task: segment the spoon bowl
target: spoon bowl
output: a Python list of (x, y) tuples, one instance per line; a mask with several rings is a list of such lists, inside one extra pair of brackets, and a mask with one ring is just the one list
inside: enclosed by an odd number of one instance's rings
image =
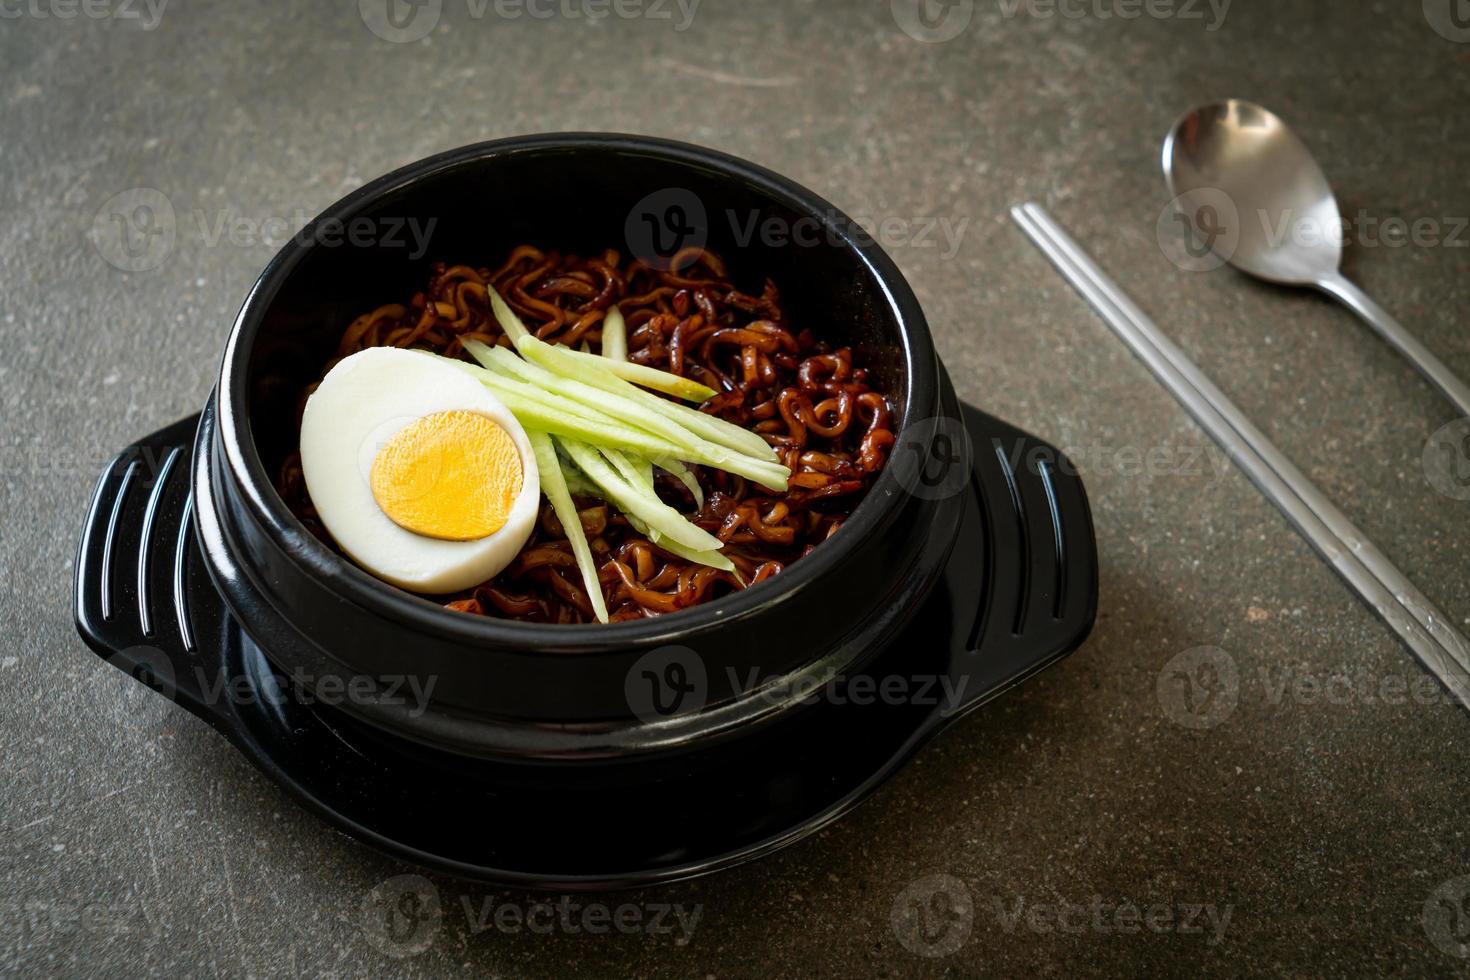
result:
[(1452, 402), (1463, 416), (1470, 417), (1470, 388), (1382, 307), (1340, 273), (1344, 225), (1328, 179), (1304, 143), (1278, 116), (1257, 104), (1233, 99), (1200, 107), (1179, 118), (1165, 140), (1161, 158), (1166, 181), (1189, 228), (1222, 260), (1251, 275), (1277, 284), (1316, 287), (1349, 307), (1407, 359)]
[(1163, 169), (1171, 190), (1177, 197), (1205, 190), (1223, 193), (1235, 212), (1218, 220), (1235, 222), (1239, 234), (1231, 237), (1229, 253), (1220, 256), (1242, 270), (1263, 279), (1288, 285), (1316, 285), (1325, 277), (1337, 275), (1341, 257), (1342, 223), (1335, 197), (1325, 175), (1306, 146), (1279, 117), (1258, 105), (1235, 99), (1198, 108), (1177, 121), (1163, 147)]

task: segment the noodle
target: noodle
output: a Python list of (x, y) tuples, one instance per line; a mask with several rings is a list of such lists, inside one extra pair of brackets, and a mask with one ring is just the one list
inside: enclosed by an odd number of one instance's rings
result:
[[(758, 432), (772, 445), (792, 474), (787, 492), (774, 492), (722, 471), (691, 465), (705, 498), (697, 512), (689, 488), (661, 470), (656, 485), (661, 496), (719, 539), (739, 575), (688, 562), (659, 549), (602, 500), (579, 496), (575, 500), (598, 567), (600, 583), (611, 621), (660, 615), (706, 602), (777, 574), (837, 532), (881, 471), (894, 440), (890, 408), (846, 347), (834, 349), (786, 321), (775, 285), (768, 279), (760, 296), (741, 293), (732, 286), (720, 257), (696, 247), (677, 254), (666, 272), (608, 251), (587, 259), (521, 245), (496, 269), (435, 265), (429, 286), (407, 305), (387, 303), (351, 322), (323, 374), (342, 357), (372, 346), (413, 347), (464, 358), (464, 340), (511, 346), (489, 311), (487, 284), (494, 287), (538, 338), (598, 351), (603, 317), (615, 302), (625, 317), (629, 360), (694, 379), (719, 392), (701, 410)], [(513, 562), (493, 579), (445, 603), (456, 611), (534, 622), (569, 623), (593, 622), (592, 610), (563, 528), (545, 503), (536, 530)], [(331, 542), (307, 496), (298, 453), (285, 460), (277, 486), (283, 499), (318, 538)]]

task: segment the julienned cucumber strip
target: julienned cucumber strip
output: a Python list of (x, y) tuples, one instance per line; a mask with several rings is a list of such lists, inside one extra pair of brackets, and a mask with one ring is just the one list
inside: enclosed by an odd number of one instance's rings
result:
[[(703, 507), (703, 491), (691, 470), (679, 461), (662, 457), (655, 460), (648, 460), (631, 453), (614, 450), (599, 450), (630, 483), (635, 479), (647, 490), (656, 493), (652, 471), (654, 467), (664, 470), (679, 479), (695, 499), (696, 507)], [(569, 490), (595, 496), (604, 496), (602, 491), (588, 480), (575, 465), (569, 462), (563, 462), (563, 471)], [(635, 525), (643, 533), (648, 534), (651, 530), (634, 518)], [(721, 564), (711, 563), (715, 567), (725, 567)]]
[(551, 503), (554, 511), (566, 534), (582, 576), (585, 589), (597, 619), (604, 624), (609, 620), (593, 557), (578, 512), (572, 499), (551, 436), (529, 428), (527, 435), (536, 456), (542, 491)]
[(649, 395), (659, 403), (655, 410), (711, 441), (764, 461), (779, 462), (779, 457), (774, 449), (758, 434), (689, 406)]
[(698, 454), (678, 454), (689, 461), (703, 464), (751, 479), (764, 487), (780, 492), (787, 491), (790, 472), (780, 464), (759, 460), (718, 447), (714, 447)]
[(721, 570), (736, 573), (737, 579), (740, 577), (732, 561), (719, 551), (695, 551), (685, 548), (675, 542), (666, 539), (654, 543), (660, 548), (686, 560)]
[[(476, 356), (484, 356), (491, 367), (481, 367), (458, 360), (445, 359), (481, 382), (507, 406), (523, 425), (600, 444), (604, 443), (645, 455), (670, 454), (689, 455), (687, 447), (660, 439), (639, 428), (625, 424), (590, 407), (513, 376), (498, 359), (488, 356), (492, 349), (470, 340), (465, 348)], [(516, 357), (512, 352), (506, 351), (508, 358)]]
[[(648, 385), (687, 398), (685, 392), (668, 390), (674, 382), (696, 384), (671, 373), (546, 343), (533, 336), (494, 289), (488, 289), (496, 319), (523, 355), (558, 373), (570, 376), (584, 383), (638, 402), (644, 407), (684, 426), (705, 439), (760, 459), (775, 461), (777, 457), (774, 451), (759, 435), (686, 406), (658, 398), (630, 383), (632, 379), (643, 381), (654, 375), (673, 380), (662, 386)], [(700, 384), (696, 386), (702, 394), (694, 400), (703, 401), (717, 393)], [(475, 349), (484, 346), (471, 340), (465, 347), (478, 359)], [(637, 378), (624, 378), (627, 371), (636, 374)], [(543, 356), (533, 358), (532, 350)]]
[(517, 350), (528, 359), (557, 374), (565, 375), (608, 393), (618, 395), (685, 427), (692, 433), (714, 443), (760, 460), (775, 462), (778, 458), (774, 450), (759, 435), (734, 424), (646, 392), (607, 371), (608, 359), (583, 359), (578, 352), (528, 336), (517, 343)]
[[(685, 560), (730, 572), (744, 585), (744, 580), (733, 563), (721, 551), (694, 551), (676, 543), (649, 527), (646, 523), (634, 516), (625, 514), (631, 525), (658, 547)], [(605, 491), (593, 484), (572, 461), (558, 457), (561, 464), (561, 471), (569, 491), (587, 496), (606, 497)], [(703, 497), (696, 481), (692, 488), (698, 497)], [(689, 478), (693, 481), (693, 476), (686, 468)], [(660, 461), (659, 468), (666, 468)], [(683, 465), (673, 461), (678, 467)]]
[(695, 402), (703, 402), (717, 394), (715, 390), (692, 380), (664, 371), (627, 361), (618, 361), (592, 354), (580, 352), (561, 345), (550, 345), (529, 334), (514, 340), (518, 350), (522, 343), (529, 340), (544, 346), (555, 346), (586, 366), (594, 368), (600, 373), (611, 375), (623, 380)]
[(659, 544), (662, 540), (662, 535), (651, 529), (639, 519), (628, 514), (624, 514), (624, 519), (626, 519), (633, 528), (646, 537), (654, 544)]
[(492, 311), (498, 323), (513, 342), (518, 342), (521, 338), (530, 336), (530, 332), (519, 319), (493, 287), (487, 286), (487, 292), (491, 301)]
[(638, 401), (621, 394), (600, 389), (582, 381), (580, 377), (568, 377), (535, 363), (528, 363), (506, 348), (490, 348), (471, 340), (465, 345), (467, 350), (489, 369), (497, 369), (563, 398), (572, 400), (592, 411), (621, 423), (634, 426), (696, 453), (704, 449), (698, 436), (680, 424), (650, 409)]
[[(613, 450), (599, 450), (628, 482), (642, 488), (651, 499), (658, 500), (653, 480), (653, 462)], [(736, 572), (735, 565), (719, 551), (695, 551), (669, 539), (655, 530), (646, 526), (641, 529), (656, 546), (687, 560), (725, 571)], [(632, 519), (635, 526), (643, 522)]]
[[(643, 493), (651, 500), (658, 500), (652, 480), (651, 467), (645, 480), (643, 471), (638, 464), (639, 457), (627, 455), (616, 450), (603, 448), (598, 450), (613, 466), (620, 476), (634, 489)], [(625, 515), (633, 526), (656, 544), (664, 543), (664, 536), (657, 530), (650, 527), (636, 517)]]
[[(725, 571), (735, 572), (734, 564), (719, 551), (694, 551), (662, 535), (656, 530), (646, 526), (639, 528), (658, 547), (687, 560)], [(652, 478), (652, 465), (649, 461), (613, 450), (599, 450), (627, 481), (641, 487), (651, 499), (658, 500)], [(636, 526), (643, 523), (635, 517), (630, 520)]]
[(652, 494), (656, 494), (654, 478), (653, 465), (648, 459), (638, 456), (631, 456), (622, 454), (632, 468), (637, 480), (637, 484)]
[(562, 461), (562, 470), (569, 492), (575, 495), (593, 497), (606, 500), (606, 494), (580, 471), (570, 460), (559, 456)]
[(647, 495), (656, 499), (656, 491), (653, 483), (651, 465), (637, 456), (631, 457), (615, 449), (600, 449), (601, 454), (610, 462), (624, 480)]
[(584, 358), (592, 358), (602, 362), (601, 367), (624, 380), (695, 403), (701, 403), (715, 396), (719, 392), (699, 382), (659, 369), (629, 361), (608, 359), (595, 354), (581, 352), (565, 347), (570, 352)]
[[(703, 440), (667, 418), (644, 411), (631, 400), (593, 392), (590, 386), (578, 384), (538, 365), (521, 362), (512, 352), (468, 341), (465, 349), (489, 366), (480, 368), (456, 360), (452, 363), (474, 374), (520, 418), (523, 410), (534, 414), (521, 423), (602, 446), (607, 440), (594, 432), (621, 433), (620, 441), (606, 444), (650, 457), (660, 455), (697, 462), (743, 476), (769, 488), (784, 492), (790, 472), (779, 464), (749, 456)], [(593, 401), (623, 406), (638, 417), (629, 421), (605, 414)], [(674, 405), (655, 396), (640, 393), (661, 404)], [(656, 443), (664, 449), (648, 448)]]
[[(698, 404), (713, 398), (719, 392), (699, 382), (631, 361), (613, 361), (603, 358), (607, 362), (612, 373), (621, 378), (650, 389), (662, 392)], [(584, 357), (598, 357), (594, 354), (572, 351)]]
[[(456, 360), (454, 364), (474, 377), (497, 394), (507, 391), (539, 404), (549, 411), (557, 411), (594, 423), (603, 423), (609, 421), (606, 415), (578, 402), (516, 377), (493, 363), (483, 367)], [(480, 347), (475, 341), (467, 343)], [(480, 354), (473, 354), (479, 359)]]
[[(605, 366), (618, 376), (656, 390), (695, 402), (703, 402), (717, 394), (715, 390), (695, 381), (668, 372), (622, 360), (613, 360), (588, 352), (579, 352), (567, 348), (572, 354), (605, 362)], [(494, 316), (507, 335), (518, 345), (523, 339), (534, 337), (494, 288), (487, 286)]]
[(544, 399), (525, 393), (515, 380), (466, 364), (466, 370), (480, 372), (478, 379), (497, 396), (524, 426), (606, 447), (630, 451), (640, 456), (683, 458), (743, 476), (767, 487), (778, 490), (786, 489), (789, 473), (784, 467), (721, 450), (717, 447), (692, 449), (686, 445), (677, 445), (610, 418), (597, 419), (548, 406)]
[(605, 392), (572, 378), (567, 378), (525, 360), (509, 349), (498, 347), (492, 348), (474, 341), (467, 341), (465, 347), (486, 369), (546, 393), (579, 416), (634, 427), (691, 450), (700, 447), (697, 437), (679, 425), (625, 398)]
[(702, 489), (692, 471), (681, 461), (664, 457), (651, 460), (652, 464), (676, 477), (690, 492), (695, 501), (696, 508), (702, 507), (704, 503), (704, 497)]
[[(772, 490), (783, 492), (788, 488), (789, 472), (786, 468), (776, 463), (759, 460), (718, 447), (710, 447), (697, 452), (677, 452), (672, 454), (689, 461), (699, 463), (742, 476)], [(650, 456), (655, 454), (640, 451), (641, 455)]]
[(592, 446), (572, 438), (559, 437), (557, 441), (568, 453), (583, 473), (601, 487), (612, 501), (628, 514), (636, 517), (669, 540), (699, 552), (718, 550), (722, 545), (720, 540), (691, 523), (676, 511), (655, 497), (651, 498), (622, 478), (599, 454)]
[[(651, 388), (699, 402), (705, 401), (717, 394), (713, 389), (673, 374), (626, 361), (625, 326), (622, 335), (622, 359), (615, 359), (546, 344), (534, 337), (494, 289), (487, 286), (495, 319), (520, 350), (523, 342), (529, 347), (540, 345), (562, 351), (574, 358), (584, 358), (601, 369), (595, 373), (609, 382), (619, 381), (643, 395), (648, 395), (628, 382), (637, 382)], [(645, 405), (686, 426), (707, 439), (761, 459), (777, 460), (775, 452), (759, 435), (682, 405), (655, 399)], [(616, 394), (627, 394), (615, 386), (582, 376), (580, 380)], [(609, 313), (610, 321), (616, 313), (616, 324), (623, 324), (621, 313), (614, 306)]]
[(594, 422), (553, 410), (506, 387), (498, 386), (493, 381), (485, 381), (486, 385), (505, 405), (522, 425), (529, 429), (534, 428), (554, 435), (630, 451), (642, 455), (682, 455), (681, 448), (636, 429), (611, 422)]
[[(600, 449), (598, 451), (612, 463), (616, 471), (635, 489), (644, 491), (651, 498), (656, 498), (656, 491), (652, 482), (651, 463), (646, 479), (639, 465), (640, 457), (627, 455), (616, 450)], [(655, 544), (660, 545), (666, 543), (663, 535), (657, 530), (650, 527), (637, 517), (625, 513), (624, 516), (633, 527)]]
[(627, 361), (626, 330), (625, 321), (618, 307), (614, 305), (609, 308), (603, 324), (601, 345), (603, 357), (617, 361)]
[(739, 426), (699, 411), (691, 407), (656, 396), (606, 371), (606, 358), (599, 364), (578, 359), (573, 351), (556, 345), (551, 345), (532, 337), (516, 347), (522, 354), (557, 373), (567, 373), (590, 385), (635, 401), (647, 408), (685, 426), (692, 432), (710, 441), (753, 457), (774, 462), (779, 458), (762, 437)]

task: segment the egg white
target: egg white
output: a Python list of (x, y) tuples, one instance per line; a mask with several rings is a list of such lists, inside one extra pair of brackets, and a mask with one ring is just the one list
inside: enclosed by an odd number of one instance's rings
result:
[[(461, 591), (489, 579), (512, 561), (531, 535), (539, 509), (539, 477), (533, 450), (523, 428), (500, 401), (472, 377), (449, 364), (417, 352), (377, 346), (352, 354), (335, 365), (306, 403), (301, 430), (301, 458), (307, 490), (323, 524), (341, 548), (357, 563), (383, 581), (417, 592), (439, 594)], [(523, 484), (503, 528), (474, 541), (449, 541), (423, 536), (396, 525), (379, 506), (369, 484), (373, 463), (380, 449), (406, 426), (425, 416), (452, 410), (470, 411), (488, 417), (509, 433), (520, 455)]]

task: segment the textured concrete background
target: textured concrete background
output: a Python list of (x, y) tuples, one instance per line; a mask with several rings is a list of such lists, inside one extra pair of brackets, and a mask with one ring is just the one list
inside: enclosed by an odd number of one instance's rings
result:
[[(1164, 259), (1154, 227), (1166, 203), (1156, 150), (1171, 120), (1192, 103), (1232, 95), (1265, 101), (1295, 124), (1323, 161), (1348, 212), (1436, 221), (1442, 244), (1351, 248), (1347, 270), (1462, 375), (1469, 375), (1470, 236), (1465, 176), (1470, 135), (1470, 31), (1454, 30), (1447, 0), (1339, 4), (1236, 0), (1221, 23), (1205, 3), (1150, 6), (1177, 16), (1110, 17), (1113, 0), (1050, 6), (1005, 0), (956, 3), (958, 34), (939, 43), (910, 38), (887, 2), (700, 2), (691, 22), (646, 16), (515, 18), (453, 0), (426, 38), (395, 44), (372, 34), (355, 3), (170, 2), (161, 10), (125, 0), (3, 0), (0, 14), (0, 417), (4, 418), (0, 595), (0, 970), (133, 975), (349, 975), (654, 976), (1135, 974), (1454, 974), (1470, 926), (1465, 713), (1418, 688), (1420, 668), (1191, 423), (1007, 221), (1007, 206), (1029, 197), (1047, 205), (1242, 407), (1447, 611), (1470, 616), (1470, 507), (1429, 484), (1420, 454), (1452, 412), (1395, 355), (1329, 302), (1219, 273), (1187, 274)], [(624, 935), (476, 931), (465, 908), (529, 907), (538, 897), (431, 876), (444, 910), (422, 953), (393, 960), (370, 940), (362, 908), (380, 882), (408, 872), (306, 815), (202, 724), (99, 662), (75, 637), (69, 609), (74, 542), (94, 476), (113, 449), (202, 405), (230, 319), (274, 246), (239, 232), (215, 238), (221, 216), (257, 223), (316, 212), (365, 180), (434, 151), (493, 136), (559, 129), (613, 129), (682, 138), (749, 157), (815, 188), (852, 214), (961, 227), (958, 246), (888, 243), (921, 298), (962, 395), (1072, 451), (1087, 473), (1102, 556), (1101, 614), (1092, 640), (1069, 661), (946, 734), (869, 803), (823, 834), (753, 866), (674, 887), (577, 901), (701, 906), (695, 930)], [(140, 186), (165, 194), (179, 219), (175, 247), (156, 267), (129, 275), (107, 262), (108, 199)], [(1204, 655), (1235, 681), (1211, 701), (1180, 697), (1178, 670)], [(939, 888), (925, 933), (892, 928), (891, 915)], [(1174, 918), (1133, 919), (1159, 906)]]

